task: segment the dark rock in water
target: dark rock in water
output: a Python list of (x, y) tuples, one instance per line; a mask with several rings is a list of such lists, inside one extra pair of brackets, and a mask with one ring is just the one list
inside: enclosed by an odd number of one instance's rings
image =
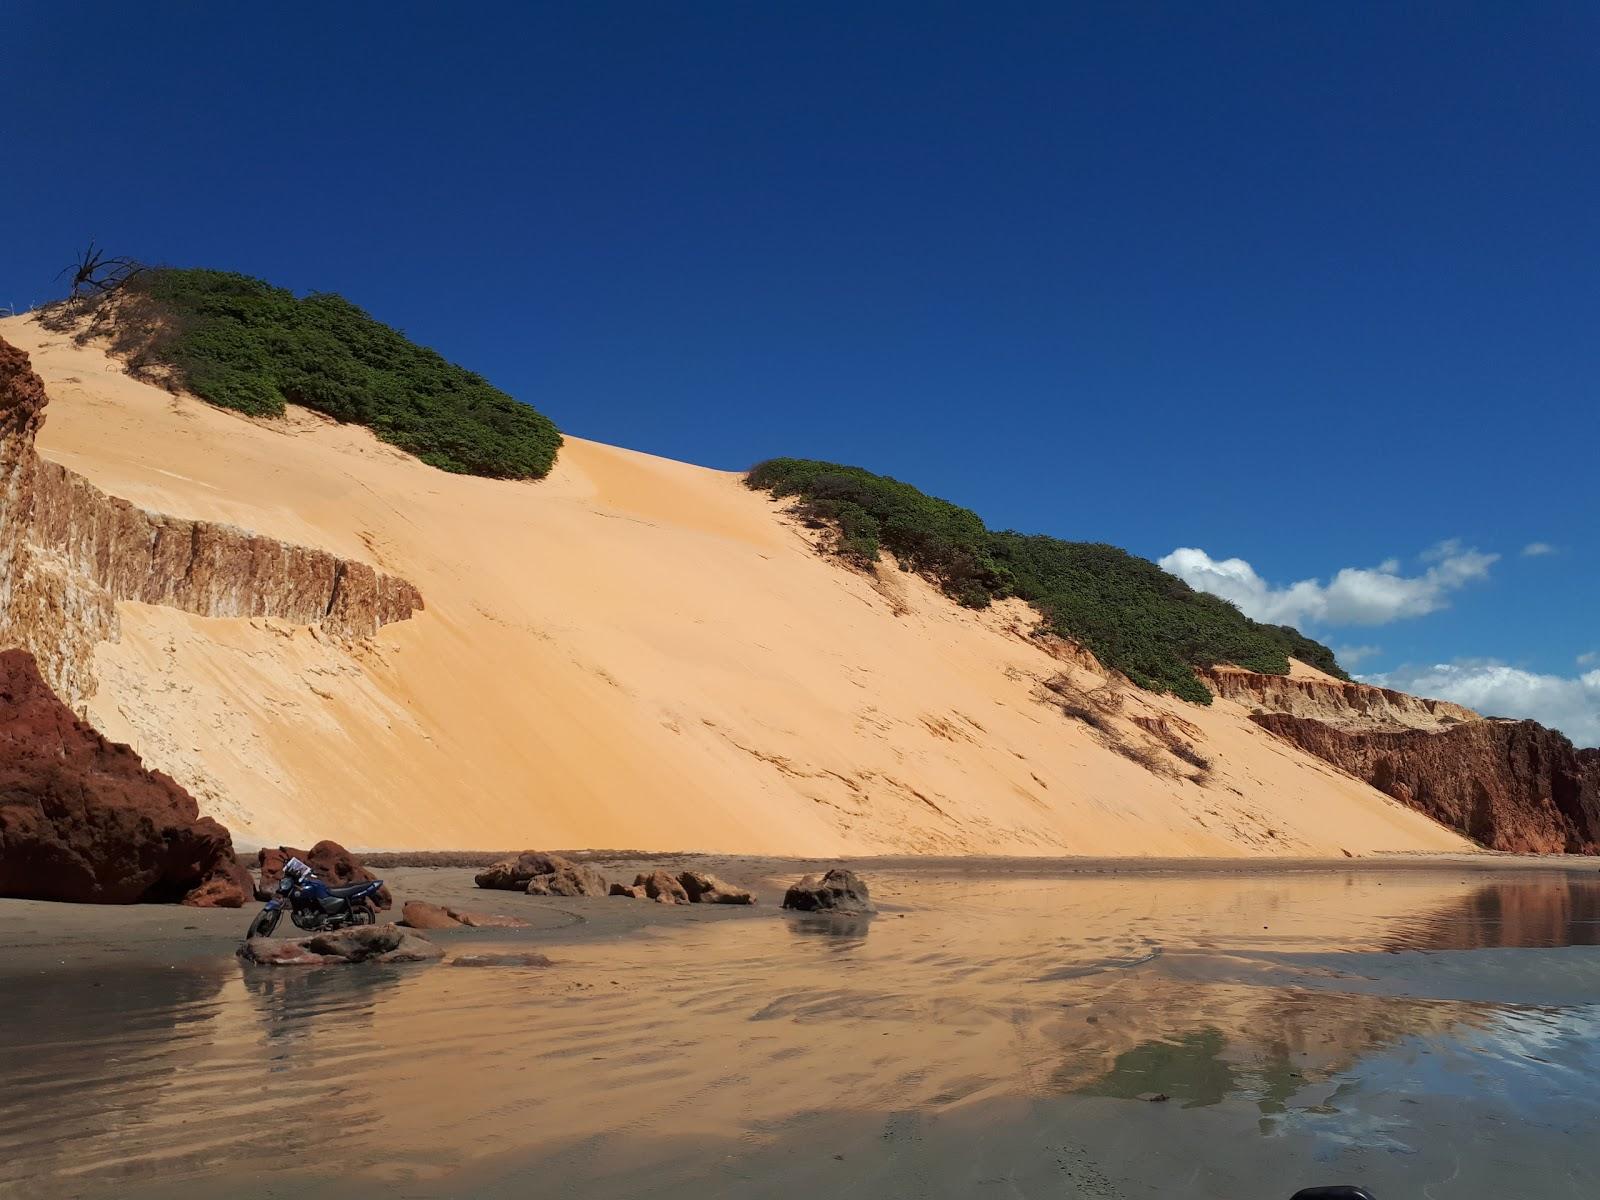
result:
[(246, 941), (238, 950), (238, 956), (246, 961), (260, 965), (285, 966), (311, 966), (348, 961), (319, 954), (309, 950), (302, 939), (253, 938)]
[(357, 963), (364, 962), (399, 963), (432, 961), (443, 957), (443, 951), (432, 943), (393, 924), (369, 926), (358, 926), (296, 939), (253, 938), (245, 941), (239, 948), (238, 955), (247, 961), (263, 965), (312, 965)]
[(636, 891), (642, 891), (646, 898), (665, 904), (689, 904), (689, 896), (680, 882), (667, 872), (662, 870), (657, 870), (646, 874), (638, 874), (633, 885)]
[[(301, 850), (290, 847), (262, 848), (258, 854), (260, 880), (255, 897), (263, 901), (269, 899), (282, 877), (283, 867), (291, 857), (297, 857), (308, 865), (319, 879), (331, 887), (370, 882), (379, 878), (363, 865), (360, 858), (332, 840), (318, 841), (310, 850)], [(394, 901), (387, 887), (382, 887), (373, 898), (376, 907), (383, 910), (391, 908)]]
[(131, 747), (110, 742), (74, 715), (45, 683), (31, 654), (20, 650), (0, 652), (0, 895), (28, 899), (102, 903), (177, 902), (209, 907), (241, 907), (248, 896), (249, 877), (238, 868), (228, 830), (212, 819), (200, 817), (195, 800), (166, 774), (145, 769)]
[(513, 860), (505, 860), (489, 867), (475, 876), (475, 883), (479, 888), (523, 891), (531, 895), (558, 896), (603, 896), (607, 894), (607, 883), (600, 874), (588, 866), (574, 863), (562, 856), (527, 850)]
[(747, 890), (736, 887), (707, 872), (689, 870), (679, 874), (678, 880), (692, 903), (750, 905), (755, 903), (755, 896)]
[(523, 953), (473, 954), (459, 955), (449, 960), (448, 965), (462, 967), (529, 967), (540, 968), (552, 966), (552, 961), (542, 954), (533, 952)]
[(862, 914), (875, 912), (866, 883), (848, 869), (836, 868), (827, 872), (821, 879), (809, 874), (787, 890), (783, 903), (785, 909), (813, 912), (831, 912), (845, 914)]
[(420, 901), (411, 900), (404, 903), (402, 922), (406, 927), (417, 929), (445, 929), (458, 927), (460, 923), (443, 907)]

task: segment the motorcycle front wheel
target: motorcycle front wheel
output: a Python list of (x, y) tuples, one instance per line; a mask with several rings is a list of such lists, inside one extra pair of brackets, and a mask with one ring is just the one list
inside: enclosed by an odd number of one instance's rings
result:
[(251, 923), (246, 939), (258, 937), (270, 937), (274, 933), (281, 915), (280, 911), (272, 910), (262, 910)]

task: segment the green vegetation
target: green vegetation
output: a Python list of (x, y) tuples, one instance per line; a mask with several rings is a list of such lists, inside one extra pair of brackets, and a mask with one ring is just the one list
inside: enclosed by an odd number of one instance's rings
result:
[(885, 549), (905, 568), (929, 577), (958, 602), (977, 609), (1010, 595), (1026, 600), (1042, 614), (1044, 628), (1086, 646), (1106, 665), (1124, 673), (1139, 686), (1207, 704), (1212, 695), (1193, 675), (1194, 668), (1226, 663), (1271, 674), (1287, 674), (1289, 655), (1346, 679), (1329, 649), (1286, 626), (1263, 625), (1246, 617), (1231, 603), (1197, 590), (1148, 561), (1106, 544), (1068, 542), (1047, 536), (989, 531), (974, 512), (930, 496), (907, 484), (854, 467), (811, 460), (780, 458), (761, 463), (748, 473), (746, 484), (779, 497), (795, 497), (801, 515), (837, 530), (836, 551), (858, 565), (871, 565)]
[(550, 471), (562, 439), (549, 418), (376, 320), (340, 296), (322, 293), (300, 297), (247, 276), (209, 270), (160, 268), (135, 275), (120, 290), (123, 316), (137, 327), (120, 335), (125, 344), (138, 341), (141, 358), (173, 368), (187, 388), (212, 403), (260, 417), (282, 414), (286, 403), (301, 404), (339, 420), (364, 425), (384, 440), (445, 471), (501, 478), (541, 478)]

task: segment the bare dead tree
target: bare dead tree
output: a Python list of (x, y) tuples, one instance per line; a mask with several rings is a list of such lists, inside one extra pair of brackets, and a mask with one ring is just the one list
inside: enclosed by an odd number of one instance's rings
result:
[(70, 298), (105, 295), (117, 290), (145, 268), (131, 257), (109, 256), (91, 240), (87, 248), (80, 253), (75, 260), (61, 271), (56, 278), (71, 275)]

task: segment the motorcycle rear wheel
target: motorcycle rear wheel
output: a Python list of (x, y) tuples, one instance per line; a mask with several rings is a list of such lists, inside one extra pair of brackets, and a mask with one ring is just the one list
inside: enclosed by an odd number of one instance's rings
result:
[(272, 937), (281, 916), (280, 911), (264, 910), (252, 921), (247, 934), (247, 939), (258, 937)]
[(349, 920), (351, 925), (371, 925), (376, 923), (376, 913), (370, 902), (362, 901), (352, 907)]

